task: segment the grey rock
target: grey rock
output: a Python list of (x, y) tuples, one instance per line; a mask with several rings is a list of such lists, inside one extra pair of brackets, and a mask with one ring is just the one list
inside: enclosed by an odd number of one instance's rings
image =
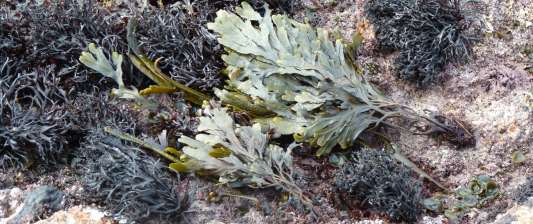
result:
[(38, 221), (34, 224), (109, 224), (114, 223), (113, 220), (105, 216), (104, 212), (96, 208), (92, 207), (79, 206), (75, 206), (66, 210), (61, 210), (55, 213), (46, 219)]
[(41, 186), (30, 192), (25, 199), (23, 203), (16, 213), (6, 220), (6, 224), (30, 223), (32, 221), (45, 214), (50, 214), (63, 208), (64, 206), (64, 193), (53, 187), (47, 186)]
[(23, 191), (19, 188), (15, 187), (15, 188), (0, 190), (0, 223), (3, 223), (4, 218), (10, 217), (23, 202)]
[(530, 197), (525, 203), (521, 204), (516, 204), (511, 208), (504, 213), (505, 214), (500, 214), (493, 223), (494, 224), (522, 224), (522, 223), (526, 224), (533, 223), (533, 197)]

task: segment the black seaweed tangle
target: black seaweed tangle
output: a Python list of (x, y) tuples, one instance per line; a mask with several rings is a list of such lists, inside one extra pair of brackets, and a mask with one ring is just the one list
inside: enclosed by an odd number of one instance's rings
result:
[(138, 148), (126, 145), (116, 138), (107, 136), (100, 130), (96, 130), (90, 133), (83, 144), (78, 166), (82, 167), (83, 175), (84, 189), (94, 198), (103, 202), (105, 206), (117, 216), (124, 216), (130, 220), (144, 223), (149, 220), (158, 220), (157, 223), (180, 223), (182, 213), (187, 207), (187, 195), (178, 192), (179, 177), (177, 173), (169, 171), (167, 167), (151, 155), (148, 155)]
[(74, 124), (71, 115), (63, 105), (68, 101), (64, 91), (57, 86), (58, 80), (52, 71), (54, 66), (28, 73), (20, 73), (16, 75), (9, 73), (9, 61), (6, 60), (0, 67), (0, 170), (12, 168), (20, 169), (35, 162), (45, 164), (54, 164), (64, 158), (64, 154), (70, 146), (78, 142), (79, 131)]
[(370, 0), (365, 4), (366, 14), (375, 29), (378, 48), (385, 51), (399, 51), (399, 55), (394, 63), (400, 78), (416, 83), (418, 87), (426, 87), (442, 80), (439, 74), (447, 63), (454, 62), (460, 63), (467, 61), (472, 53), (472, 46), (478, 39), (478, 33), (469, 28), (475, 19), (472, 11), (461, 10), (461, 5), (458, 0)]
[(420, 203), (422, 199), (422, 185), (421, 181), (415, 178), (410, 170), (401, 164), (387, 153), (373, 149), (363, 149), (353, 153), (350, 160), (342, 166), (336, 176), (335, 183), (338, 191), (348, 194), (350, 199), (354, 199), (361, 203), (372, 211), (386, 213), (393, 221), (401, 221), (414, 222), (423, 211)]
[(80, 65), (78, 60), (79, 56), (89, 43), (95, 42), (109, 50), (123, 52), (127, 51), (127, 45), (125, 41), (125, 23), (119, 13), (102, 8), (96, 1), (86, 1), (67, 0), (63, 1), (46, 1), (40, 4), (35, 1), (29, 1), (19, 4), (14, 8), (0, 8), (0, 56), (7, 57), (16, 63), (17, 72), (30, 71), (50, 65), (56, 65), (55, 69), (62, 81), (61, 85), (67, 90), (74, 87), (83, 88), (96, 84), (100, 80), (100, 76), (92, 75), (91, 71)]
[[(180, 7), (150, 8), (141, 13), (138, 19), (137, 36), (140, 46), (144, 48), (149, 57), (153, 60), (160, 58), (159, 63), (163, 71), (179, 82), (208, 91), (213, 87), (221, 84), (222, 76), (221, 74), (224, 64), (220, 57), (224, 49), (219, 45), (215, 35), (207, 30), (206, 24), (214, 20), (217, 10), (229, 8), (238, 5), (240, 1), (234, 0), (225, 1), (203, 0), (189, 1), (189, 5)], [(296, 5), (295, 1), (279, 0), (262, 1), (256, 0), (251, 2), (256, 8), (263, 9), (264, 4), (270, 4), (281, 13), (291, 11)]]

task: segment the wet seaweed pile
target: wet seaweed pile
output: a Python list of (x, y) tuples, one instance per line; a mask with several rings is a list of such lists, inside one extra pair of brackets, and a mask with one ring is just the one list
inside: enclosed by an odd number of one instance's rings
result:
[(173, 172), (166, 172), (164, 164), (138, 147), (126, 145), (119, 140), (109, 136), (102, 132), (94, 132), (87, 137), (83, 145), (82, 160), (80, 168), (84, 176), (84, 186), (93, 198), (99, 199), (115, 216), (124, 216), (131, 220), (142, 222), (150, 220), (158, 220), (171, 223), (181, 220), (181, 213), (187, 209), (187, 192), (179, 192), (177, 189), (180, 179), (178, 174)]
[(466, 31), (472, 20), (466, 11), (462, 11), (461, 1), (453, 0), (449, 1), (429, 0), (418, 1), (414, 0), (370, 0), (365, 3), (366, 15), (374, 26), (378, 48), (383, 51), (400, 51), (394, 63), (400, 78), (410, 81), (421, 87), (427, 87), (428, 85), (441, 82), (441, 78), (439, 74), (443, 69), (445, 65), (451, 62), (465, 62), (472, 54), (471, 46), (479, 39), (475, 35)]
[(402, 221), (415, 222), (417, 218), (422, 212), (421, 202), (423, 198), (422, 191), (422, 185), (420, 181), (416, 179), (408, 168), (399, 163), (387, 153), (376, 150), (364, 149), (349, 156), (350, 162), (345, 164), (341, 167), (341, 171), (337, 173), (335, 183), (338, 190), (343, 192), (347, 192), (349, 196), (348, 200), (355, 200), (360, 202), (372, 209), (386, 213), (393, 221)]
[[(124, 25), (119, 14), (110, 12), (100, 7), (95, 3), (91, 1), (85, 4), (79, 5), (77, 1), (70, 1), (37, 4), (32, 2), (16, 4), (13, 9), (5, 8), (1, 9), (2, 21), (2, 30), (0, 38), (3, 44), (0, 48), (0, 56), (9, 58), (14, 63), (13, 67), (17, 69), (12, 71), (13, 75), (25, 71), (31, 73), (34, 69), (56, 64), (54, 73), (61, 79), (61, 86), (69, 91), (76, 88), (89, 89), (99, 81), (92, 76), (90, 71), (80, 66), (77, 58), (86, 46), (86, 42), (97, 42), (113, 50), (127, 50), (125, 42), (122, 40), (125, 34)], [(85, 83), (91, 81), (85, 85), (78, 83)]]
[[(216, 12), (221, 9), (230, 9), (240, 1), (219, 1), (203, 0), (177, 6), (147, 7), (141, 12), (137, 4), (106, 5), (103, 1), (58, 1), (7, 3), (0, 10), (0, 169), (4, 171), (53, 167), (56, 163), (68, 164), (73, 157), (78, 162), (87, 190), (117, 215), (126, 215), (128, 219), (141, 221), (150, 218), (179, 220), (179, 214), (187, 207), (180, 202), (184, 199), (175, 188), (180, 179), (152, 155), (147, 154), (137, 147), (126, 147), (115, 141), (111, 148), (103, 139), (102, 127), (112, 127), (125, 132), (136, 133), (140, 131), (159, 134), (164, 129), (168, 134), (170, 143), (175, 147), (177, 138), (184, 133), (192, 134), (197, 123), (179, 94), (157, 99), (162, 105), (157, 111), (137, 110), (107, 93), (112, 84), (79, 62), (78, 58), (91, 42), (104, 47), (107, 54), (113, 51), (128, 53), (126, 25), (129, 19), (134, 18), (140, 21), (137, 31), (140, 45), (151, 59), (163, 58), (158, 65), (176, 81), (208, 91), (213, 87), (221, 84), (223, 63), (220, 57), (223, 49), (205, 26), (207, 22), (214, 20)], [(146, 85), (149, 81), (127, 61), (124, 65), (125, 81), (137, 85)], [(273, 1), (272, 5), (279, 7), (279, 11), (289, 13), (294, 4), (287, 1)], [(266, 1), (253, 1), (254, 6), (262, 8)], [(185, 110), (190, 112), (176, 112)]]
[(0, 74), (0, 143), (2, 147), (0, 154), (0, 168), (5, 169), (12, 167), (21, 168), (35, 162), (49, 164), (55, 164), (69, 148), (75, 146), (80, 129), (76, 127), (75, 117), (64, 108), (69, 102), (65, 92), (58, 84), (58, 80), (53, 71), (54, 65), (27, 73), (19, 73), (18, 77), (10, 74), (12, 64), (7, 60), (2, 63)]
[[(428, 115), (392, 101), (366, 80), (357, 61), (358, 42), (333, 41), (327, 32), (289, 18), (301, 1), (274, 0), (242, 2), (237, 0), (145, 1), (116, 4), (112, 1), (66, 1), (11, 3), (0, 11), (0, 170), (24, 170), (61, 164), (72, 166), (82, 181), (88, 199), (105, 207), (114, 216), (142, 223), (150, 221), (179, 224), (197, 194), (197, 189), (184, 184), (182, 180), (214, 180), (220, 185), (242, 189), (270, 189), (288, 194), (285, 205), (318, 221), (321, 212), (317, 208), (317, 196), (309, 194), (310, 187), (299, 183), (307, 178), (301, 173), (300, 158), (294, 159), (293, 151), (311, 149), (319, 159), (335, 154), (346, 155), (341, 149), (364, 149), (349, 153), (343, 165), (339, 166), (329, 186), (338, 195), (347, 196), (370, 212), (394, 221), (415, 222), (423, 212), (423, 198), (430, 194), (419, 179), (425, 179), (443, 191), (447, 189), (405, 157), (387, 135), (390, 128), (413, 134), (443, 136), (451, 145), (466, 146), (476, 142), (465, 124), (442, 116)], [(401, 50), (397, 63), (402, 77), (424, 85), (436, 80), (437, 74), (451, 58), (466, 58), (470, 51), (471, 39), (462, 35), (458, 16), (452, 6), (430, 1), (424, 3), (371, 1), (366, 7), (376, 28), (379, 45), (384, 49)], [(413, 9), (421, 10), (426, 16), (418, 15)]]

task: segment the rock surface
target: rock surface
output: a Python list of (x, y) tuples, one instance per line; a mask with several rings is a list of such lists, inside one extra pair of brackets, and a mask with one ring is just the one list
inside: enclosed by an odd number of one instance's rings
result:
[(9, 189), (0, 190), (0, 223), (3, 223), (5, 219), (13, 214), (14, 214), (18, 207), (22, 204), (23, 200), (23, 192), (20, 188), (16, 187)]
[(533, 223), (533, 197), (530, 197), (526, 203), (522, 204), (516, 204), (511, 208), (504, 213), (497, 216), (496, 221), (492, 224), (528, 224)]
[[(28, 193), (25, 198), (23, 203), (18, 203), (20, 197), (15, 196), (10, 199), (13, 200), (12, 205), (9, 205), (8, 211), (12, 211), (12, 214), (0, 221), (7, 224), (29, 223), (39, 218), (44, 215), (52, 213), (58, 210), (63, 208), (64, 204), (64, 193), (60, 191), (53, 187), (47, 186), (41, 186)], [(14, 211), (12, 209), (13, 204), (20, 204)], [(16, 189), (12, 189), (10, 193), (15, 192), (16, 195), (18, 191)]]
[(59, 211), (53, 214), (48, 218), (37, 222), (34, 224), (110, 224), (114, 222), (110, 219), (105, 217), (105, 214), (101, 211), (95, 208), (91, 207), (76, 206), (65, 210)]

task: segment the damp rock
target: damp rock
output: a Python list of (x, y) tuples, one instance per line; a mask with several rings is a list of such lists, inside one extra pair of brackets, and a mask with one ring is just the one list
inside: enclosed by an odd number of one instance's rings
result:
[(497, 216), (496, 221), (493, 222), (493, 224), (516, 224), (529, 223), (533, 223), (533, 197), (529, 197), (526, 203), (520, 204), (516, 204), (504, 213)]
[(56, 224), (79, 223), (102, 224), (108, 224), (115, 223), (111, 219), (106, 217), (105, 213), (96, 208), (90, 207), (79, 206), (75, 206), (67, 210), (63, 210), (56, 212), (48, 218), (37, 222), (34, 224)]
[(23, 200), (23, 192), (20, 188), (16, 187), (15, 188), (0, 190), (0, 223), (4, 223), (2, 221), (3, 219), (8, 217), (14, 213), (18, 207), (22, 204)]
[(17, 208), (15, 213), (8, 217), (4, 220), (0, 220), (7, 224), (29, 223), (48, 214), (52, 213), (63, 208), (64, 204), (64, 193), (53, 187), (49, 186), (41, 186), (28, 193), (24, 200), (23, 204)]

